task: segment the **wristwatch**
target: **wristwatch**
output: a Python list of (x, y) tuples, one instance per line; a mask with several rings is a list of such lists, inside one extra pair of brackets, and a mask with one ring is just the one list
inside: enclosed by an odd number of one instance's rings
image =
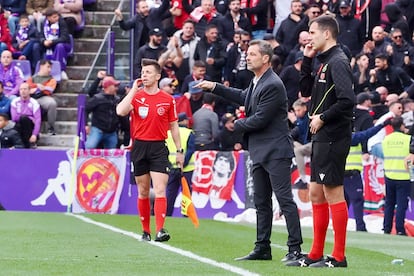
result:
[(326, 119), (326, 118), (323, 112), (322, 114), (321, 112), (320, 117), (320, 121), (321, 119), (324, 123)]
[(184, 149), (180, 148), (182, 149), (177, 149), (177, 153), (184, 153)]

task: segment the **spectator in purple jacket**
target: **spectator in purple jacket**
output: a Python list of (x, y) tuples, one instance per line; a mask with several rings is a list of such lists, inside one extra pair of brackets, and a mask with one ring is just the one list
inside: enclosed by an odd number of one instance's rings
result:
[(38, 146), (36, 144), (40, 130), (41, 124), (41, 109), (39, 103), (35, 99), (30, 97), (30, 89), (28, 83), (22, 83), (19, 87), (20, 96), (14, 99), (11, 104), (11, 117), (14, 122), (16, 122), (16, 129), (20, 134), (25, 148), (35, 148)]

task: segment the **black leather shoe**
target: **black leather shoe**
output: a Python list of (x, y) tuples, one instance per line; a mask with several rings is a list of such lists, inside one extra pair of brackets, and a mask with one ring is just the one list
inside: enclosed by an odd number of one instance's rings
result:
[(284, 263), (295, 261), (300, 259), (306, 256), (299, 251), (294, 251), (286, 254), (286, 256), (282, 259), (280, 260)]
[(249, 260), (272, 260), (272, 256), (270, 251), (261, 252), (259, 251), (252, 251), (247, 255), (243, 257), (240, 257), (235, 259), (236, 261)]

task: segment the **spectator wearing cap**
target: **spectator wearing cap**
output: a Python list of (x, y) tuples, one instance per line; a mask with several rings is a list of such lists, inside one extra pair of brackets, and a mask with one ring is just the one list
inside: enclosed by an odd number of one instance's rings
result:
[(116, 95), (120, 82), (118, 81), (112, 76), (106, 75), (102, 81), (102, 92), (94, 95), (93, 97), (89, 99), (86, 105), (86, 114), (92, 113), (91, 127), (87, 129), (88, 134), (85, 146), (88, 149), (97, 148), (102, 142), (105, 149), (117, 148), (118, 138), (117, 132), (119, 125), (119, 118), (116, 112), (116, 107), (120, 100), (119, 96)]
[(164, 45), (162, 45), (163, 33), (160, 28), (154, 28), (149, 31), (149, 42), (139, 48), (136, 55), (134, 63), (134, 79), (141, 77), (141, 71), (142, 67), (141, 63), (142, 59), (146, 58), (156, 60), (158, 60), (163, 52), (168, 48)]
[(240, 41), (231, 47), (227, 54), (226, 64), (224, 68), (224, 85), (242, 89), (244, 89), (248, 87), (251, 80), (253, 79), (254, 75), (251, 71), (247, 69), (247, 60), (246, 62), (247, 55), (247, 51), (251, 38), (250, 34), (246, 31), (241, 31), (240, 33), (241, 37)]
[(360, 21), (354, 18), (351, 5), (350, 0), (341, 0), (339, 6), (339, 13), (336, 17), (339, 27), (339, 33), (337, 39), (338, 42), (347, 46), (350, 50), (353, 57), (354, 57), (361, 51), (364, 40), (363, 33), (360, 27)]
[(188, 92), (189, 94), (189, 98), (192, 114), (193, 114), (201, 108), (203, 104), (203, 97), (204, 93), (202, 89), (195, 86), (201, 82), (201, 80), (197, 80), (199, 81), (193, 81), (188, 84), (189, 88)]
[(225, 151), (238, 151), (246, 148), (243, 144), (243, 137), (241, 133), (236, 133), (234, 130), (234, 121), (236, 120), (236, 116), (234, 114), (230, 113), (226, 113), (221, 117), (222, 129), (219, 135), (219, 139), (220, 150)]
[(375, 57), (375, 69), (370, 69), (370, 84), (374, 87), (385, 86), (388, 90), (390, 94), (394, 93), (402, 97), (408, 97), (406, 96), (414, 97), (414, 87), (412, 79), (409, 76), (402, 68), (390, 65), (388, 60), (388, 56), (384, 54), (380, 54)]
[(219, 122), (218, 115), (214, 111), (215, 99), (215, 95), (211, 93), (204, 93), (203, 98), (203, 104), (200, 109), (193, 113), (193, 123), (194, 121), (193, 129), (195, 136), (195, 150), (218, 150), (219, 148), (218, 144), (219, 130)]
[(194, 56), (194, 60), (200, 60), (206, 62), (206, 73), (210, 76), (213, 81), (220, 82), (222, 81), (222, 72), (225, 65), (226, 59), (226, 48), (224, 44), (219, 40), (219, 36), (218, 29), (215, 25), (210, 25), (206, 28), (204, 37), (198, 42), (195, 51)]
[[(354, 112), (354, 132), (366, 130), (374, 126), (373, 118), (371, 114), (372, 101), (374, 97), (371, 92), (362, 92), (356, 96), (356, 104)], [(363, 160), (368, 162), (369, 156), (367, 145), (367, 141), (361, 142), (362, 148)]]
[(68, 55), (71, 49), (70, 39), (67, 25), (65, 20), (59, 14), (56, 10), (52, 8), (48, 8), (45, 12), (46, 18), (42, 24), (40, 34), (40, 44), (42, 45), (45, 58), (54, 60), (59, 62), (61, 66), (62, 74), (62, 80), (68, 80), (68, 77), (65, 71), (66, 70), (67, 60)]
[[(135, 61), (137, 57), (137, 52), (141, 46), (144, 46), (149, 40), (149, 31), (159, 27), (161, 31), (163, 26), (162, 21), (165, 17), (165, 13), (168, 11), (170, 4), (170, 0), (162, 0), (161, 4), (158, 8), (154, 7), (150, 8), (146, 0), (138, 0), (136, 4), (136, 14), (132, 17), (125, 21), (122, 13), (120, 9), (115, 9), (114, 13), (121, 29), (127, 31), (133, 29), (134, 31), (134, 47), (135, 51), (133, 54), (133, 60)], [(133, 71), (134, 69), (133, 75), (135, 79), (141, 73), (134, 71), (138, 68), (133, 67)]]
[(284, 67), (280, 73), (280, 77), (284, 84), (287, 92), (288, 102), (288, 108), (290, 109), (291, 108), (293, 103), (299, 98), (299, 92), (300, 88), (299, 87), (300, 73), (303, 60), (303, 53), (302, 51), (298, 51), (295, 55), (295, 61), (293, 65), (289, 65)]
[(176, 148), (171, 135), (171, 131), (168, 131), (168, 137), (166, 141), (169, 152), (169, 159), (171, 166), (166, 190), (167, 204), (167, 210), (166, 215), (170, 217), (173, 213), (175, 201), (179, 190), (181, 186), (181, 179), (183, 175), (186, 178), (187, 182), (190, 186), (191, 190), (192, 176), (195, 167), (194, 156), (195, 149), (194, 134), (188, 125), (189, 121), (186, 113), (178, 113), (178, 120), (179, 130), (182, 148), (184, 152), (184, 162), (182, 170), (177, 166), (176, 161)]

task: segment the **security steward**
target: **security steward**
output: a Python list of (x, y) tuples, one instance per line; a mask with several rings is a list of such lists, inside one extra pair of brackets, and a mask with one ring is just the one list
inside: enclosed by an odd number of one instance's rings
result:
[(395, 216), (395, 223), (397, 235), (406, 235), (404, 224), (406, 212), (408, 205), (408, 198), (410, 194), (411, 185), (410, 180), (410, 174), (407, 165), (407, 159), (410, 154), (410, 145), (412, 142), (412, 136), (403, 133), (404, 126), (402, 117), (398, 116), (392, 120), (391, 125), (394, 131), (385, 137), (382, 143), (382, 146), (384, 154), (384, 168), (386, 193), (385, 197), (384, 218), (383, 229), (385, 234), (390, 234), (392, 229), (395, 205), (397, 204)]

